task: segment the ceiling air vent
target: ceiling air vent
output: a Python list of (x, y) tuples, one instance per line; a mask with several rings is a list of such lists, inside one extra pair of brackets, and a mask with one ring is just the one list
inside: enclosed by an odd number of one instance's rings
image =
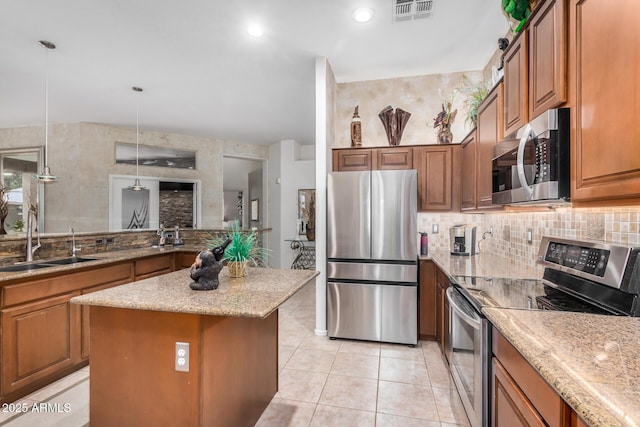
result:
[(421, 18), (426, 18), (431, 16), (433, 7), (434, 0), (394, 0), (393, 7), (394, 7), (393, 14), (393, 21), (395, 22), (408, 21)]

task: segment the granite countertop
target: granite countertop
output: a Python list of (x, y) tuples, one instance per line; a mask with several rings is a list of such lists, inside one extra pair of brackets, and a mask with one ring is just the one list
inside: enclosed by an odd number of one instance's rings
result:
[(561, 312), (518, 310), (488, 308), (482, 311), (490, 321), (574, 410), (589, 426), (640, 426), (640, 329), (640, 318)]
[(542, 277), (543, 269), (525, 266), (511, 262), (510, 260), (502, 257), (487, 253), (481, 253), (471, 256), (459, 256), (451, 255), (449, 251), (441, 250), (431, 251), (429, 256), (421, 256), (420, 260), (433, 260), (449, 277), (459, 276), (463, 276), (523, 279), (538, 279)]
[[(25, 278), (33, 278), (40, 275), (47, 274), (52, 274), (67, 273), (87, 267), (92, 267), (139, 258), (167, 253), (182, 252), (199, 252), (205, 246), (187, 245), (180, 246), (148, 247), (90, 254), (80, 254), (79, 257), (84, 258), (91, 258), (94, 260), (74, 264), (53, 266), (24, 271), (8, 272), (0, 272), (0, 285), (6, 281)], [(53, 261), (48, 259), (34, 261), (33, 264), (38, 264)]]
[(205, 291), (193, 291), (188, 286), (192, 282), (187, 269), (88, 294), (70, 299), (72, 303), (119, 308), (173, 312), (195, 314), (240, 317), (265, 318), (301, 288), (319, 274), (316, 270), (286, 270), (266, 268), (248, 268), (246, 278), (230, 278), (226, 267), (219, 275), (220, 285), (217, 290)]

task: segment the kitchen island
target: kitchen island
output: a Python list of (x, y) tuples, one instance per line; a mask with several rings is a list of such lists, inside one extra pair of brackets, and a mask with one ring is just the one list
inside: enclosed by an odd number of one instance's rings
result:
[[(302, 270), (250, 269), (246, 278), (230, 279), (226, 268), (220, 275), (220, 287), (213, 291), (194, 291), (189, 288), (191, 280), (187, 271), (179, 271), (73, 298), (71, 303), (90, 305), (91, 353), (90, 420), (91, 426), (179, 425), (202, 426), (232, 425), (237, 426), (254, 425), (276, 392), (278, 385), (278, 307), (317, 275), (316, 271)], [(188, 354), (178, 351), (186, 347), (188, 343)]]

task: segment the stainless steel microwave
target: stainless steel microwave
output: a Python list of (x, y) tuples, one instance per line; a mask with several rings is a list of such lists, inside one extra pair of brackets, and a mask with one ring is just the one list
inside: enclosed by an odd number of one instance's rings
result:
[(492, 165), (492, 200), (493, 204), (548, 203), (565, 203), (570, 201), (570, 151), (569, 108), (548, 110), (494, 146)]

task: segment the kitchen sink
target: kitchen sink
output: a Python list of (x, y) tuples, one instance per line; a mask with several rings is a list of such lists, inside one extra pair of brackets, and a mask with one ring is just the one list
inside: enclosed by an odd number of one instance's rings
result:
[(97, 258), (83, 257), (70, 257), (70, 258), (48, 261), (43, 261), (37, 265), (47, 266), (68, 265), (73, 264), (91, 261), (97, 260)]
[(0, 268), (0, 272), (16, 272), (29, 271), (31, 270), (43, 268), (50, 267), (49, 265), (37, 264), (17, 264), (19, 265), (14, 265)]

